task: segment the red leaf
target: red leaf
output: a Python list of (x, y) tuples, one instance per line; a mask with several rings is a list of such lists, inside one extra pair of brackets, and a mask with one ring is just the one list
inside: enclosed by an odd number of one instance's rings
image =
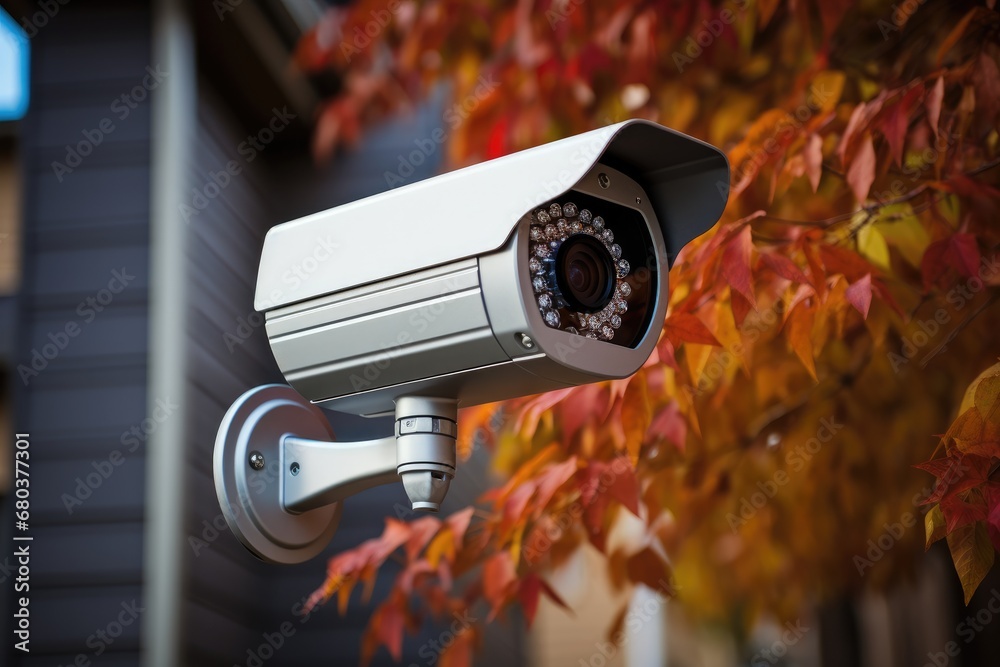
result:
[(540, 595), (542, 588), (542, 583), (540, 578), (534, 573), (528, 573), (520, 583), (518, 594), (518, 598), (523, 610), (527, 627), (530, 629), (536, 614)]
[(867, 319), (872, 299), (872, 293), (871, 274), (865, 274), (865, 276), (849, 286), (845, 292), (845, 296), (849, 303), (857, 309), (864, 319)]
[(665, 334), (675, 348), (684, 342), (716, 346), (720, 346), (719, 342), (700, 319), (691, 313), (675, 313), (667, 317), (664, 326)]
[(919, 84), (909, 89), (896, 104), (892, 105), (886, 112), (881, 129), (890, 147), (890, 154), (896, 164), (902, 167), (902, 161), (909, 121), (912, 109), (917, 100), (923, 93), (923, 85)]
[(751, 264), (753, 245), (750, 226), (746, 225), (729, 240), (724, 251), (722, 259), (722, 275), (730, 286), (744, 296), (754, 309), (756, 309), (755, 299), (752, 285)]
[(464, 509), (454, 513), (447, 518), (445, 522), (450, 529), (452, 533), (456, 550), (460, 549), (463, 543), (465, 534), (470, 524), (475, 508), (473, 507), (468, 507)]
[(866, 135), (862, 140), (859, 150), (847, 170), (846, 179), (859, 203), (864, 202), (867, 198), (875, 178), (876, 156), (871, 135)]
[(946, 521), (946, 529), (949, 534), (960, 527), (987, 519), (986, 507), (980, 503), (970, 503), (963, 501), (959, 496), (955, 495), (943, 499), (940, 504), (942, 513)]
[(614, 478), (608, 489), (608, 494), (634, 515), (639, 516), (639, 506), (640, 486), (633, 467), (626, 457), (620, 457), (611, 465)]
[(411, 534), (406, 543), (405, 550), (409, 559), (412, 560), (421, 551), (440, 528), (441, 522), (436, 517), (430, 516), (424, 516), (410, 523)]
[(730, 298), (730, 304), (734, 319), (735, 324), (737, 328), (742, 328), (744, 322), (746, 317), (752, 309), (752, 306), (740, 292), (735, 291), (731, 291)]
[(956, 233), (949, 240), (950, 259), (954, 268), (962, 275), (966, 277), (972, 277), (978, 275), (980, 264), (980, 253), (975, 235), (964, 233)]
[(401, 655), (404, 625), (404, 615), (402, 610), (393, 598), (380, 605), (379, 609), (373, 616), (370, 626), (375, 629), (376, 637), (379, 643), (386, 646), (393, 659), (398, 663), (401, 659)]
[(662, 437), (675, 445), (680, 452), (684, 452), (686, 444), (687, 423), (680, 411), (676, 401), (671, 401), (668, 405), (658, 412), (649, 426), (649, 433)]
[(802, 284), (812, 284), (805, 275), (796, 263), (786, 256), (782, 254), (774, 252), (765, 252), (760, 255), (761, 259), (765, 266), (776, 274), (795, 283)]
[(545, 508), (559, 488), (575, 475), (578, 468), (577, 460), (574, 456), (561, 463), (551, 466), (540, 475), (536, 481), (537, 485), (537, 492), (534, 502), (536, 509), (540, 510)]
[(990, 512), (987, 523), (988, 532), (995, 549), (1000, 553), (1000, 504), (996, 504)]
[(517, 580), (517, 574), (510, 553), (505, 550), (495, 554), (485, 561), (482, 574), (483, 595), (491, 606), (490, 621), (494, 618), (512, 592)]
[(820, 136), (814, 133), (810, 135), (806, 143), (803, 153), (807, 173), (813, 192), (817, 192), (820, 181), (822, 170), (822, 146), (823, 142)]

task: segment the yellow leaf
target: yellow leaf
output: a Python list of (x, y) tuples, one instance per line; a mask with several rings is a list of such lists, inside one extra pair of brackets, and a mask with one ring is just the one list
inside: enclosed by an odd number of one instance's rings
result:
[(875, 228), (887, 242), (897, 248), (905, 260), (914, 267), (920, 267), (924, 253), (931, 240), (926, 230), (914, 213), (909, 203), (885, 206), (881, 210)]
[(816, 76), (810, 88), (810, 106), (817, 108), (823, 113), (832, 111), (840, 100), (845, 81), (845, 76), (843, 72), (835, 70), (825, 70)]
[(455, 555), (455, 543), (450, 529), (446, 527), (437, 534), (426, 549), (425, 556), (432, 568), (437, 568), (442, 558), (444, 558), (449, 562), (453, 562)]
[(951, 552), (955, 567), (962, 584), (966, 604), (968, 604), (979, 585), (991, 568), (994, 561), (994, 549), (984, 522), (978, 521), (973, 524), (968, 524), (957, 528), (946, 537)]
[(874, 224), (864, 224), (860, 229), (858, 233), (858, 248), (860, 252), (874, 264), (883, 268), (888, 269), (890, 265), (889, 253), (888, 246), (884, 237)]
[(935, 505), (925, 516), (925, 548), (928, 550), (933, 543), (945, 537), (946, 529), (946, 523), (939, 505)]

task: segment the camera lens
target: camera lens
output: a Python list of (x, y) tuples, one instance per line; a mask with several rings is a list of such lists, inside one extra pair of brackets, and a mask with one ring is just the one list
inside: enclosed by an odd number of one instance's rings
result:
[(589, 235), (579, 234), (571, 237), (561, 245), (557, 254), (554, 267), (556, 283), (563, 297), (572, 308), (580, 312), (592, 313), (603, 309), (610, 301), (614, 292), (616, 281), (616, 271), (613, 259), (604, 244)]

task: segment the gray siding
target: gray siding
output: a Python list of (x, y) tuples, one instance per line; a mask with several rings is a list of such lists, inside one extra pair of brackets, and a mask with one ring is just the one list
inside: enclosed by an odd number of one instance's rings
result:
[[(112, 117), (111, 101), (141, 81), (149, 60), (149, 15), (143, 3), (88, 2), (66, 4), (32, 41), (32, 105), (20, 136), (24, 167), (24, 278), (16, 315), (20, 325), (13, 355), (14, 364), (31, 364), (32, 349), (40, 349), (70, 322), (76, 322), (81, 332), (26, 386), (14, 372), (16, 425), (31, 433), (31, 531), (33, 535), (31, 571), (32, 654), (12, 653), (8, 665), (70, 664), (79, 652), (94, 658), (92, 634), (115, 620), (123, 603), (141, 602), (145, 461), (143, 447), (125, 453), (121, 435), (146, 418), (149, 107), (142, 103), (123, 121), (113, 117), (116, 128), (60, 183), (50, 163), (65, 160), (65, 145), (83, 140), (82, 131), (96, 128), (102, 118)], [(105, 461), (113, 450), (123, 450), (124, 462), (70, 514), (61, 500), (94, 470), (93, 462)], [(99, 658), (102, 665), (137, 665), (140, 625), (133, 621)], [(90, 323), (77, 306), (107, 286), (114, 270), (123, 269), (136, 277)]]

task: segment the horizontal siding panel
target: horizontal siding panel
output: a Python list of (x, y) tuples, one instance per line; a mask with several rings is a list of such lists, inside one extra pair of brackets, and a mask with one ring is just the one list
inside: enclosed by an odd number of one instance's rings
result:
[[(31, 467), (33, 484), (31, 501), (32, 519), (35, 524), (71, 524), (79, 526), (89, 522), (105, 522), (140, 521), (144, 515), (145, 477), (145, 458), (140, 452), (130, 453), (122, 452), (122, 462), (116, 466), (105, 457), (67, 460), (36, 460)], [(107, 454), (121, 446), (117, 443), (109, 443)], [(80, 499), (80, 505), (64, 497)]]
[(150, 181), (148, 156), (137, 152), (134, 165), (102, 168), (96, 167), (91, 161), (97, 155), (92, 155), (70, 174), (65, 174), (60, 183), (47, 160), (28, 182), (29, 196), (34, 220), (43, 225), (52, 221), (71, 221), (83, 222), (105, 218), (117, 219), (130, 218), (148, 219)]
[(74, 433), (87, 435), (107, 432), (109, 427), (118, 432), (129, 428), (146, 416), (145, 385), (127, 386), (94, 387), (85, 393), (74, 389), (39, 389), (30, 392), (27, 425), (37, 441), (42, 442), (48, 435), (61, 436)]
[[(65, 347), (60, 350), (57, 358), (51, 362), (54, 366), (62, 359), (92, 361), (99, 367), (112, 357), (139, 357), (144, 365), (146, 360), (142, 358), (148, 352), (148, 318), (144, 308), (117, 308), (113, 302), (104, 312), (98, 314), (89, 323), (74, 311), (67, 318), (65, 311), (58, 314), (50, 312), (41, 313), (30, 323), (28, 345), (40, 351), (47, 345), (61, 343), (65, 334)], [(68, 323), (76, 323), (80, 333), (70, 338), (66, 333)]]
[[(151, 107), (148, 96), (143, 103), (135, 102), (135, 109), (123, 104), (119, 98), (129, 90), (131, 82), (125, 86), (106, 85), (107, 91), (94, 92), (94, 101), (83, 106), (47, 106), (39, 110), (38, 119), (40, 134), (43, 142), (38, 149), (61, 149), (65, 155), (65, 146), (77, 147), (80, 142), (91, 143), (99, 133), (100, 142), (94, 149), (95, 153), (85, 159), (101, 151), (105, 146), (130, 142), (149, 142)], [(110, 132), (104, 132), (103, 128), (109, 128)]]
[(111, 524), (71, 525), (52, 527), (40, 526), (31, 530), (34, 536), (32, 562), (32, 579), (45, 586), (75, 586), (82, 581), (101, 586), (128, 584), (139, 585), (142, 580), (142, 524), (137, 522)]
[[(37, 254), (31, 273), (35, 298), (66, 297), (65, 305), (75, 317), (96, 318), (105, 314), (117, 303), (127, 303), (146, 298), (149, 285), (148, 266), (148, 246), (137, 245), (118, 248), (92, 248), (44, 252)], [(110, 295), (110, 301), (105, 306), (82, 303), (89, 297), (107, 300)], [(119, 290), (117, 294), (98, 294), (111, 288)], [(120, 274), (127, 283), (123, 289)]]
[[(142, 596), (140, 586), (104, 586), (92, 588), (60, 589), (33, 589), (31, 601), (33, 640), (33, 651), (70, 654), (85, 653), (96, 664), (104, 664), (104, 655), (98, 657), (93, 654), (102, 641), (95, 634), (99, 631), (107, 631), (116, 632), (121, 626), (121, 635), (110, 644), (103, 644), (111, 653), (123, 651), (136, 652), (139, 647), (139, 629), (142, 619)], [(117, 626), (119, 617), (123, 620), (132, 619), (128, 625)]]

